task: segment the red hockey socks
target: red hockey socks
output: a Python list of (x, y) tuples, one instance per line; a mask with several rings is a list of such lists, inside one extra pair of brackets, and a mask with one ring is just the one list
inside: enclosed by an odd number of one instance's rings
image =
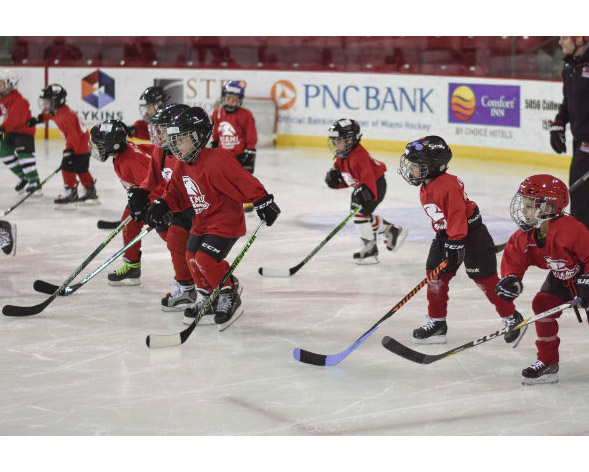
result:
[[(446, 318), (447, 314), (447, 307), (449, 296), (448, 296), (450, 280), (454, 277), (454, 274), (444, 273), (442, 272), (435, 278), (430, 281), (427, 286), (428, 314), (429, 318), (438, 319)], [(431, 269), (427, 269), (425, 274), (429, 275), (432, 271)]]
[[(557, 319), (563, 312), (561, 312), (539, 320), (535, 322), (535, 326), (537, 335), (536, 345), (537, 349), (537, 358), (546, 364), (554, 364), (559, 362), (559, 354), (558, 350), (560, 342), (558, 335), (558, 324)], [(538, 314), (562, 304), (563, 300), (549, 293), (540, 292), (533, 298), (532, 307), (534, 314)]]
[(499, 279), (498, 275), (496, 273), (493, 275), (483, 279), (474, 280), (475, 284), (482, 290), (489, 301), (494, 305), (497, 312), (502, 318), (510, 316), (514, 313), (515, 309), (514, 303), (501, 299), (496, 293), (495, 289)]

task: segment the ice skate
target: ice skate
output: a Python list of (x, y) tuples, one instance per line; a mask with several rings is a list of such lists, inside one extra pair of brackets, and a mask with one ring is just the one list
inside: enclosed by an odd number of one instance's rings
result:
[(175, 311), (182, 311), (189, 306), (195, 304), (197, 297), (197, 293), (194, 284), (190, 284), (181, 281), (169, 284), (177, 289), (169, 293), (161, 299), (161, 309), (166, 312)]
[(413, 343), (418, 344), (446, 344), (447, 325), (445, 319), (434, 319), (426, 316), (427, 321), (422, 327), (418, 328), (413, 331)]
[(214, 319), (219, 331), (224, 331), (236, 321), (244, 312), (243, 308), (241, 306), (241, 299), (238, 290), (240, 289), (235, 285), (228, 287), (223, 287), (220, 293), (217, 305), (216, 313)]
[(9, 255), (15, 256), (16, 250), (16, 225), (12, 224), (7, 221), (0, 221), (0, 247), (4, 254)]
[[(190, 325), (195, 320), (196, 316), (209, 300), (211, 293), (202, 289), (196, 289), (200, 298), (200, 300), (193, 306), (185, 308), (183, 322), (186, 325)], [(207, 325), (214, 324), (214, 318), (216, 305), (216, 301), (211, 304), (211, 305), (205, 312), (198, 323), (198, 325)]]
[(95, 181), (90, 187), (86, 187), (82, 186), (82, 189), (78, 198), (78, 202), (79, 202), (85, 205), (97, 205), (101, 203), (98, 196), (95, 186)]
[(355, 263), (361, 265), (375, 264), (379, 263), (378, 254), (378, 249), (376, 245), (376, 238), (370, 240), (362, 238), (363, 246), (359, 252), (354, 253), (353, 258)]
[(123, 266), (115, 271), (108, 274), (108, 284), (115, 286), (131, 286), (140, 284), (141, 267), (141, 263), (140, 261), (133, 263), (123, 258)]
[(397, 225), (392, 224), (388, 224), (383, 233), (385, 241), (386, 246), (389, 251), (395, 252), (400, 248), (408, 234), (408, 230), (401, 227)]
[(42, 186), (41, 185), (39, 181), (35, 181), (27, 184), (25, 190), (28, 193), (33, 193), (33, 197), (39, 197), (43, 196)]
[(559, 379), (558, 377), (559, 365), (558, 363), (552, 364), (546, 364), (538, 359), (537, 361), (530, 366), (522, 370), (522, 384), (527, 385), (546, 384), (557, 383)]
[(14, 188), (14, 190), (20, 194), (24, 193), (25, 186), (26, 186), (28, 182), (26, 178), (23, 177), (17, 184)]
[(54, 199), (55, 207), (56, 209), (65, 210), (72, 210), (77, 208), (78, 195), (77, 191), (77, 187), (70, 187), (64, 184), (64, 190), (62, 194), (60, 194), (58, 198)]
[[(504, 335), (505, 342), (510, 343), (518, 342), (525, 332), (525, 328), (520, 328), (520, 329), (509, 331)], [(503, 319), (504, 324), (506, 328), (510, 328), (517, 325), (523, 321), (522, 315), (516, 310), (512, 315), (508, 317)]]

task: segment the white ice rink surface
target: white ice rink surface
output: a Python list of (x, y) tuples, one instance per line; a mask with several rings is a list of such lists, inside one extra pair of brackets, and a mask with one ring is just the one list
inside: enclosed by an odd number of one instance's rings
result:
[[(142, 285), (134, 287), (108, 287), (105, 270), (73, 295), (54, 300), (41, 314), (22, 318), (0, 317), (1, 369), (0, 435), (7, 436), (176, 436), (474, 436), (587, 435), (589, 431), (589, 353), (586, 349), (589, 325), (577, 323), (573, 312), (565, 312), (560, 323), (560, 381), (557, 385), (522, 387), (520, 371), (536, 359), (534, 326), (515, 350), (499, 339), (428, 366), (414, 364), (382, 348), (381, 338), (388, 334), (411, 346), (411, 331), (423, 323), (426, 307), (425, 289), (420, 292), (337, 367), (318, 367), (295, 362), (291, 352), (296, 347), (327, 354), (338, 353), (352, 344), (423, 279), (426, 255), (433, 233), (418, 200), (418, 189), (405, 183), (397, 173), (398, 156), (373, 153), (387, 164), (388, 192), (377, 213), (411, 231), (402, 249), (392, 254), (379, 242), (381, 264), (357, 267), (351, 257), (361, 244), (351, 222), (292, 278), (264, 278), (257, 273), (259, 266), (283, 268), (297, 265), (348, 213), (350, 190), (329, 190), (322, 180), (332, 161), (328, 150), (262, 149), (258, 155), (256, 173), (283, 211), (274, 226), (263, 229), (236, 271), (244, 288), (242, 296), (246, 314), (222, 334), (213, 326), (199, 326), (184, 346), (152, 351), (145, 345), (146, 334), (170, 334), (184, 329), (181, 312), (165, 313), (160, 310), (160, 299), (168, 291), (173, 272), (165, 243), (152, 233), (143, 240)], [(0, 256), (0, 303), (31, 306), (48, 298), (32, 289), (35, 278), (60, 285), (111, 232), (97, 229), (97, 219), (117, 220), (127, 201), (110, 162), (90, 161), (102, 204), (68, 212), (55, 210), (52, 202), (63, 186), (60, 174), (46, 184), (43, 198), (32, 198), (5, 218), (19, 226), (16, 258)], [(515, 229), (508, 212), (511, 198), (522, 178), (546, 169), (454, 159), (450, 171), (462, 177), (470, 198), (476, 201), (496, 242), (504, 242)], [(448, 345), (417, 348), (430, 353), (441, 352), (497, 330), (502, 322), (462, 269), (451, 285)], [(62, 142), (38, 142), (37, 160), (42, 178), (60, 165)], [(531, 299), (547, 274), (531, 269), (524, 279), (525, 289), (516, 306), (526, 317), (531, 315)], [(2, 167), (1, 208), (6, 209), (19, 199), (13, 189), (17, 179)], [(123, 245), (120, 235), (84, 270), (78, 281)], [(255, 214), (247, 216), (248, 236), (260, 220)], [(231, 261), (247, 240), (241, 237), (230, 255)], [(566, 172), (551, 170), (553, 174), (567, 181)]]

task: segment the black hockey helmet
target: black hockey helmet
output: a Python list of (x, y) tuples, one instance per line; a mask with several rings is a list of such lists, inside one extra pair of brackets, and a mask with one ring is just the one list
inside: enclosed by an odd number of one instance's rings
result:
[(127, 147), (127, 142), (128, 128), (121, 120), (107, 120), (102, 123), (93, 126), (90, 132), (90, 138), (91, 156), (102, 162), (106, 161), (108, 157), (116, 155), (124, 151)]
[(417, 186), (424, 182), (426, 178), (434, 178), (446, 172), (448, 168), (448, 164), (452, 157), (452, 153), (450, 148), (442, 138), (438, 136), (427, 136), (406, 145), (406, 148), (400, 159), (399, 173), (408, 183)]
[(160, 107), (168, 101), (170, 97), (165, 93), (163, 88), (159, 86), (152, 86), (145, 89), (141, 95), (139, 101), (139, 107), (140, 115), (146, 119), (146, 121), (150, 121), (150, 119)]
[(184, 104), (169, 103), (164, 105), (156, 111), (155, 115), (153, 115), (150, 121), (149, 131), (151, 140), (153, 144), (160, 148), (167, 149), (169, 144), (166, 129), (176, 116), (190, 107)]
[(64, 105), (65, 105), (67, 93), (65, 89), (61, 85), (57, 84), (51, 84), (46, 87), (42, 89), (41, 94), (39, 98), (39, 106), (41, 110), (47, 114), (54, 113), (58, 109)]
[(183, 162), (192, 163), (196, 160), (200, 152), (207, 144), (213, 132), (213, 124), (205, 110), (199, 107), (190, 107), (173, 118), (167, 129), (167, 134), (169, 142), (169, 149), (175, 156), (179, 160)]
[(335, 152), (335, 156), (341, 158), (346, 158), (349, 154), (359, 143), (362, 136), (358, 122), (352, 119), (344, 119), (346, 118), (337, 120), (329, 129), (328, 144), (329, 149)]

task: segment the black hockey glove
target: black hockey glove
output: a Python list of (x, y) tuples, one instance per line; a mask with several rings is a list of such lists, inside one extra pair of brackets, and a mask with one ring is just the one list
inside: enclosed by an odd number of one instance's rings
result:
[(42, 122), (42, 116), (40, 113), (37, 118), (33, 117), (29, 118), (26, 122), (25, 125), (28, 127), (33, 127)]
[(589, 273), (581, 274), (577, 279), (577, 289), (578, 295), (581, 299), (581, 306), (587, 310), (589, 307)]
[(281, 211), (278, 206), (274, 203), (272, 194), (269, 194), (254, 203), (254, 207), (260, 219), (265, 220), (267, 225), (270, 226), (274, 223)]
[(211, 148), (218, 148), (218, 142), (214, 141), (212, 141), (211, 144)]
[(372, 203), (374, 199), (372, 194), (368, 187), (364, 184), (356, 187), (352, 195), (352, 203), (356, 204), (361, 206), (364, 211), (366, 205)]
[(146, 211), (149, 205), (149, 191), (138, 187), (131, 187), (127, 193), (128, 202), (132, 218), (136, 221), (140, 221), (144, 219)]
[(256, 149), (245, 149), (243, 153), (236, 156), (237, 159), (243, 168), (244, 167), (248, 171), (253, 174), (255, 165)]
[(514, 275), (507, 275), (499, 280), (496, 286), (496, 292), (499, 297), (507, 301), (513, 301), (522, 293), (523, 289), (523, 284), (520, 278)]
[(465, 255), (465, 245), (463, 240), (446, 240), (444, 247), (444, 256), (448, 263), (446, 267), (443, 271), (447, 273), (456, 273), (461, 264), (463, 263)]
[(554, 121), (549, 121), (550, 143), (554, 151), (559, 154), (566, 153), (566, 142), (565, 133), (566, 123), (560, 120)]
[(343, 182), (343, 179), (340, 171), (336, 168), (332, 168), (326, 173), (325, 181), (329, 188), (338, 189)]
[(167, 203), (162, 199), (156, 199), (147, 209), (145, 215), (145, 222), (153, 228), (158, 228), (168, 226), (168, 219), (166, 216), (170, 209)]

